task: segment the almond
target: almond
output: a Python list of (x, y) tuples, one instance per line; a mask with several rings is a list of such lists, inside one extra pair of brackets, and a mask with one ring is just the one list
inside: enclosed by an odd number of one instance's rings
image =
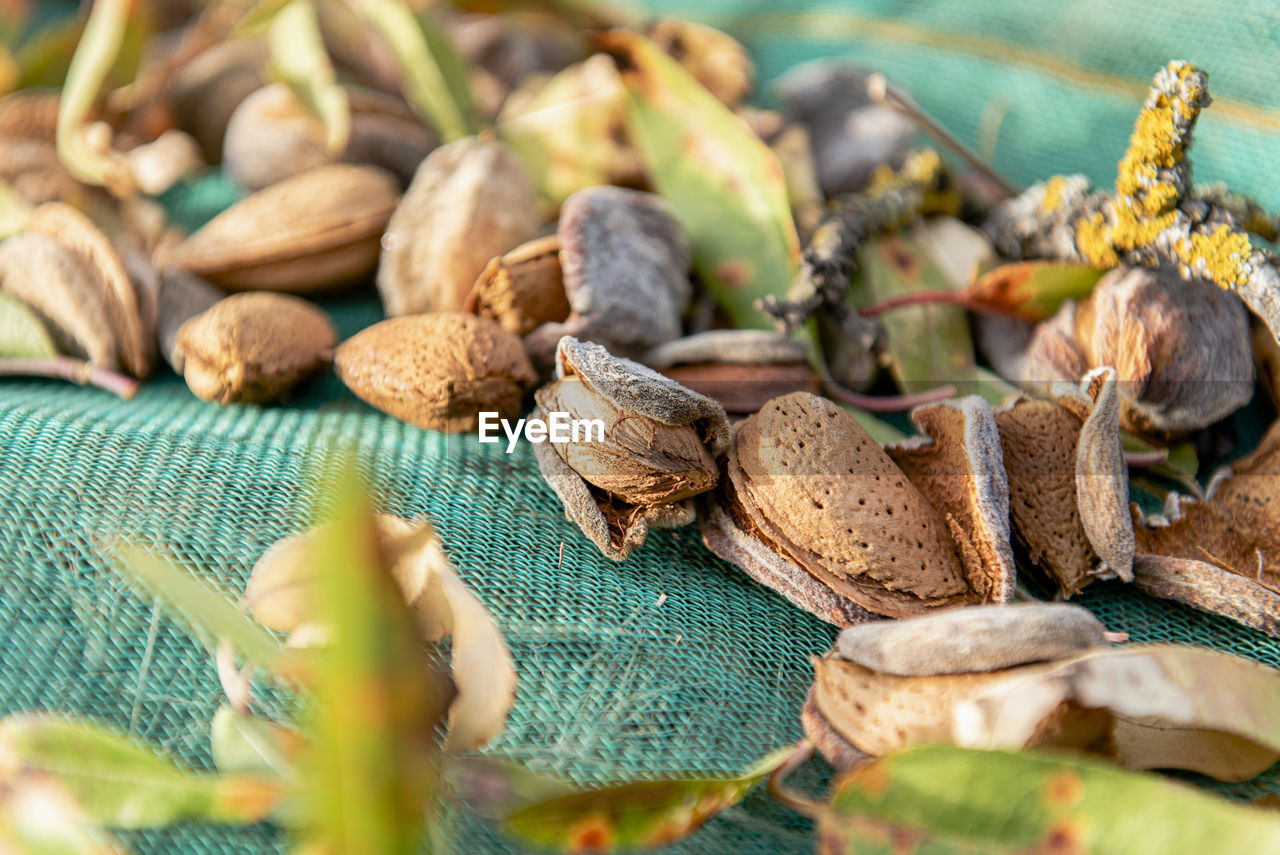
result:
[(559, 238), (552, 235), (524, 243), (507, 253), (490, 260), (478, 278), (463, 308), (468, 312), (496, 320), (503, 328), (523, 337), (545, 323), (565, 320), (570, 315), (570, 307), (565, 293), (559, 256)]
[(262, 292), (232, 295), (184, 323), (178, 331), (176, 345), (184, 364), (184, 375), (189, 387), (200, 399), (226, 404), (237, 402), (266, 402), (276, 400), (325, 364), (337, 340), (334, 327), (326, 314), (303, 299), (286, 295)]
[(399, 187), (394, 177), (375, 167), (335, 164), (308, 171), (265, 188), (233, 205), (179, 245), (163, 263), (189, 270), (231, 290), (314, 291), (359, 280), (373, 271), (378, 261), (381, 235), (399, 199)]
[(498, 411), (505, 419), (519, 414), (524, 391), (536, 378), (519, 339), (488, 319), (455, 311), (393, 318), (371, 326), (344, 342), (337, 350), (334, 363), (339, 377), (356, 395), (377, 409), (421, 427), (453, 433), (475, 430), (480, 411)]
[(523, 165), (504, 144), (485, 138), (463, 138), (433, 151), (420, 165), (407, 192), (387, 226), (377, 281), (388, 316), (457, 310), (463, 306), (465, 299), (489, 260), (536, 236), (538, 223), (534, 207), (534, 186)]

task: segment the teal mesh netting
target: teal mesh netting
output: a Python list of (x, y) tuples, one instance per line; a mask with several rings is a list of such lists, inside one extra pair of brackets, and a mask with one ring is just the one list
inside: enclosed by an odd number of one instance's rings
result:
[[(151, 383), (130, 403), (93, 390), (42, 382), (4, 382), (0, 388), (0, 710), (59, 709), (106, 719), (200, 767), (209, 767), (208, 723), (222, 696), (207, 648), (127, 589), (107, 568), (104, 554), (113, 539), (125, 536), (170, 549), (238, 596), (256, 557), (274, 540), (303, 528), (316, 494), (310, 475), (327, 449), (356, 447), (380, 510), (434, 519), (460, 572), (500, 619), (519, 664), (520, 692), (508, 729), (490, 752), (591, 784), (698, 769), (729, 774), (799, 735), (797, 711), (810, 678), (807, 656), (825, 649), (835, 633), (705, 551), (694, 528), (656, 535), (622, 566), (606, 561), (565, 518), (525, 447), (509, 457), (498, 447), (421, 430), (373, 412), (327, 376), (284, 407), (221, 406), (199, 403), (171, 374)], [(1200, 121), (1194, 155), (1199, 179), (1222, 179), (1280, 208), (1280, 109), (1280, 12), (1271, 2), (1185, 2), (1157, 13), (1138, 0), (1067, 2), (660, 2), (650, 8), (702, 19), (742, 36), (755, 54), (765, 82), (800, 60), (844, 55), (887, 72), (958, 135), (986, 150), (1003, 173), (1022, 184), (1056, 171), (1083, 171), (1108, 184), (1151, 73), (1170, 57), (1186, 57), (1207, 67), (1217, 102)], [(1280, 645), (1257, 632), (1114, 585), (1097, 585), (1079, 600), (1135, 640), (1208, 644), (1280, 666)], [(812, 852), (807, 826), (758, 792), (675, 851), (744, 854)], [(284, 852), (287, 841), (268, 825), (230, 831), (193, 826), (125, 837), (141, 853)], [(166, 200), (189, 226), (226, 204), (235, 190), (215, 181), (178, 189)], [(371, 295), (324, 302), (346, 335), (381, 317)], [(456, 818), (459, 853), (513, 851), (483, 825)], [(1280, 790), (1276, 770), (1239, 786), (1201, 783), (1238, 799)]]

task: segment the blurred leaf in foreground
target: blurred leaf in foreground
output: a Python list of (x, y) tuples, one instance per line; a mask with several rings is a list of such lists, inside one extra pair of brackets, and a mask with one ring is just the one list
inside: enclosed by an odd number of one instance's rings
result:
[(342, 152), (346, 147), (350, 134), (350, 111), (346, 91), (337, 84), (334, 70), (324, 46), (316, 13), (310, 0), (293, 0), (278, 11), (271, 20), (266, 33), (272, 68), (276, 75), (289, 86), (311, 115), (321, 120), (326, 134), (326, 149), (333, 154)]
[(98, 724), (67, 719), (22, 715), (0, 720), (0, 754), (9, 768), (44, 773), (56, 779), (79, 803), (91, 820), (104, 826), (126, 829), (155, 828), (183, 821), (250, 823), (262, 820), (280, 799), (282, 790), (276, 781), (257, 775), (202, 775), (179, 765), (122, 733)]
[(309, 741), (298, 765), (315, 785), (306, 790), (313, 801), (307, 811), (316, 818), (310, 841), (329, 855), (397, 855), (419, 855), (433, 813), (439, 774), (439, 734), (450, 698), (440, 674), (430, 665), (422, 639), (392, 573), (361, 483), (353, 468), (345, 466), (327, 486), (334, 517), (317, 530), (316, 567), (316, 601), (320, 623), (330, 629), (331, 641), (320, 649)]
[(755, 306), (764, 296), (784, 296), (799, 266), (800, 246), (787, 194), (783, 169), (776, 156), (746, 125), (684, 69), (649, 40), (632, 33), (613, 31), (602, 37), (602, 45), (617, 61), (628, 96), (628, 128), (655, 189), (670, 205), (688, 234), (697, 272), (736, 328), (773, 329), (773, 321)]
[[(500, 825), (509, 835), (524, 844), (567, 853), (598, 853), (655, 849), (684, 839), (717, 813), (740, 802), (758, 783), (765, 779), (793, 753), (791, 748), (772, 753), (740, 777), (725, 779), (693, 777), (639, 782), (576, 792), (529, 803), (504, 818)], [(512, 790), (530, 787), (522, 769), (516, 771)]]
[(7, 855), (126, 855), (126, 850), (88, 817), (70, 794), (53, 777), (37, 773), (26, 773), (0, 783), (0, 853)]
[(1157, 852), (1163, 855), (1202, 855), (1209, 852), (1256, 853), (1280, 851), (1280, 818), (1271, 812), (1240, 806), (1156, 776), (1123, 771), (1099, 762), (1048, 752), (985, 752), (942, 746), (920, 748), (880, 759), (837, 781), (830, 805), (801, 809), (817, 815), (820, 853), (892, 854), (897, 853), (1089, 853), (1093, 855), (1131, 855), (1136, 852)]

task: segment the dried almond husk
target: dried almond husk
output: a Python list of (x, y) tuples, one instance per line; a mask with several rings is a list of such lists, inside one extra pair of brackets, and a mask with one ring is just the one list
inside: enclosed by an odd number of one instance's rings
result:
[(27, 224), (27, 233), (48, 235), (84, 259), (86, 270), (99, 281), (97, 286), (104, 298), (105, 315), (102, 319), (113, 331), (119, 348), (119, 360), (124, 369), (134, 376), (141, 378), (150, 374), (155, 355), (154, 328), (146, 326), (137, 292), (119, 253), (104, 233), (83, 213), (64, 203), (52, 202), (40, 206), (35, 210)]
[(523, 337), (543, 324), (567, 319), (571, 310), (565, 293), (559, 255), (559, 238), (553, 234), (521, 244), (509, 252), (490, 260), (478, 278), (463, 307), (464, 311), (495, 320), (506, 330)]
[(433, 151), (421, 165), (385, 232), (377, 283), (388, 316), (459, 310), (487, 262), (537, 235), (533, 183), (522, 165), (504, 144), (485, 137), (460, 139)]
[(774, 332), (754, 330), (713, 330), (661, 344), (647, 352), (641, 361), (684, 386), (720, 402), (728, 413), (746, 414), (756, 412), (770, 400), (793, 391), (819, 392), (818, 377), (806, 361), (807, 347), (804, 342)]
[(978, 320), (979, 340), (991, 363), (1001, 375), (1034, 394), (1052, 394), (1051, 386), (1058, 381), (1076, 382), (1089, 371), (1106, 366), (1116, 369), (1120, 402), (1120, 427), (1136, 434), (1170, 439), (1214, 423), (1250, 401), (1254, 374), (1249, 334), (1249, 313), (1239, 298), (1209, 282), (1200, 279), (1184, 280), (1174, 272), (1141, 268), (1116, 268), (1105, 275), (1083, 303), (1066, 300), (1052, 318), (1035, 325), (1013, 319), (986, 317)]
[(1200, 610), (1214, 613), (1274, 636), (1280, 636), (1280, 421), (1269, 429), (1256, 451), (1214, 474), (1203, 501), (1173, 494), (1162, 513), (1144, 517), (1135, 504), (1132, 509), (1136, 535), (1135, 584), (1148, 594), (1185, 603)]
[(381, 411), (424, 428), (455, 433), (476, 430), (481, 411), (495, 411), (504, 419), (518, 415), (524, 392), (537, 378), (518, 338), (491, 320), (459, 312), (441, 312), (393, 318), (371, 326), (341, 344), (334, 358), (338, 376), (357, 396)]
[[(438, 643), (450, 637), (451, 673), (457, 692), (449, 706), (449, 730), (444, 748), (450, 751), (468, 751), (485, 745), (501, 733), (514, 699), (517, 673), (502, 633), (478, 597), (465, 585), (442, 550), (438, 536), (427, 521), (411, 522), (381, 513), (373, 518), (381, 543), (391, 563), (391, 572), (413, 613), (424, 642)], [(256, 561), (243, 600), (253, 616), (267, 627), (290, 634), (289, 643), (296, 647), (329, 643), (328, 628), (316, 623), (314, 548), (322, 539), (323, 525), (275, 543)]]
[[(1013, 567), (1007, 544), (999, 536), (1008, 507), (1008, 496), (990, 407), (975, 397), (955, 405), (961, 414), (950, 429), (940, 429), (931, 452), (920, 449), (916, 469), (924, 487), (917, 486), (852, 417), (827, 400), (800, 391), (774, 400), (739, 426), (723, 459), (719, 490), (704, 505), (701, 534), (710, 549), (798, 605), (832, 624), (847, 626), (881, 617), (903, 617), (949, 607), (1006, 600), (1012, 595)], [(934, 455), (942, 463), (942, 479), (927, 462)], [(965, 445), (959, 452), (947, 447), (958, 439)]]
[[(1038, 745), (1104, 754), (1127, 768), (1183, 768), (1231, 781), (1253, 777), (1280, 757), (1274, 719), (1280, 712), (1280, 673), (1262, 664), (1219, 652), (1174, 644), (1110, 648), (1099, 623), (1080, 608), (1066, 605), (1037, 603), (958, 611), (846, 630), (826, 658), (815, 662), (815, 680), (802, 720), (809, 736), (835, 764), (860, 764), (870, 757), (928, 744), (955, 744), (970, 748), (1016, 750)], [(942, 666), (929, 660), (930, 651), (947, 660)]]
[(185, 361), (181, 350), (177, 345), (178, 330), (190, 319), (208, 310), (227, 296), (225, 292), (195, 274), (179, 269), (171, 269), (162, 271), (157, 311), (156, 338), (160, 354), (178, 375), (183, 373)]
[(300, 173), (337, 162), (373, 165), (394, 174), (407, 187), (421, 161), (440, 143), (435, 134), (422, 125), (405, 103), (393, 96), (357, 87), (344, 87), (350, 110), (350, 135), (345, 149), (336, 155), (327, 151), (324, 124), (309, 112), (286, 84), (271, 84), (246, 97), (230, 118), (225, 137), (223, 167), (227, 174), (253, 191)]
[(60, 92), (56, 89), (32, 87), (11, 92), (0, 98), (0, 137), (10, 137), (23, 138), (53, 143), (55, 139), (60, 100)]
[(558, 346), (556, 380), (537, 392), (538, 407), (531, 419), (547, 420), (547, 413), (564, 413), (569, 420), (598, 419), (604, 423), (603, 441), (589, 436), (579, 441), (536, 443), (535, 450), (541, 472), (563, 502), (566, 513), (608, 558), (621, 562), (643, 543), (649, 529), (678, 527), (693, 521), (691, 497), (714, 488), (719, 475), (713, 455), (728, 443), (729, 429), (723, 408), (714, 401), (689, 390), (643, 366), (612, 355), (601, 346), (565, 336)]
[(0, 243), (0, 291), (22, 301), (38, 315), (62, 353), (83, 358), (96, 365), (111, 369), (119, 368), (119, 344), (116, 331), (104, 322), (108, 311), (101, 278), (89, 269), (87, 260), (48, 235), (21, 233)]
[(223, 158), (223, 143), (231, 117), (242, 102), (266, 83), (263, 72), (267, 64), (267, 51), (263, 39), (236, 38), (217, 43), (183, 65), (174, 76), (170, 96), (179, 125), (196, 139), (209, 163), (220, 163)]
[(265, 292), (234, 294), (183, 324), (178, 330), (176, 342), (188, 386), (200, 399), (222, 403), (275, 401), (328, 363), (338, 334), (326, 313), (299, 297)]
[(744, 46), (728, 34), (714, 28), (680, 19), (664, 18), (654, 22), (647, 35), (649, 39), (678, 62), (700, 83), (727, 106), (734, 107), (749, 95), (754, 85), (755, 68)]
[(617, 187), (599, 186), (577, 191), (563, 205), (558, 226), (564, 287), (572, 312), (566, 321), (546, 323), (525, 337), (525, 346), (536, 364), (549, 364), (562, 337), (567, 335), (603, 345), (612, 354), (636, 360), (654, 346), (680, 337), (681, 317), (692, 293), (689, 281), (690, 250), (686, 236), (667, 204), (657, 195)]
[(397, 204), (399, 188), (394, 176), (374, 167), (334, 164), (297, 175), (252, 194), (213, 219), (163, 258), (162, 265), (183, 268), (230, 290), (315, 291), (360, 280), (372, 273), (378, 262), (381, 235)]
[(1017, 398), (995, 412), (1008, 477), (1013, 541), (1031, 570), (1066, 597), (1076, 593), (1095, 578), (1117, 578), (1133, 581), (1134, 533), (1128, 507), (1128, 475), (1118, 429), (1118, 393), (1114, 370), (1106, 368), (1089, 373), (1078, 391), (1066, 384), (1056, 387), (1061, 396), (1057, 401)]

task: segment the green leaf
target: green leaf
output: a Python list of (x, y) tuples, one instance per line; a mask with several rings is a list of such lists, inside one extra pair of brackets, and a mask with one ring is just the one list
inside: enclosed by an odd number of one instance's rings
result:
[(350, 134), (350, 111), (346, 91), (336, 83), (336, 75), (325, 48), (314, 6), (310, 0), (292, 0), (271, 18), (267, 32), (268, 50), (274, 72), (288, 86), (311, 114), (322, 122), (326, 135), (326, 148), (331, 154), (345, 150)]
[(320, 650), (310, 739), (299, 765), (316, 785), (307, 791), (313, 801), (309, 813), (317, 818), (315, 843), (330, 855), (363, 855), (367, 853), (417, 855), (423, 843), (424, 811), (429, 813), (438, 787), (438, 733), (447, 710), (448, 694), (433, 683), (434, 668), (428, 662), (423, 643), (381, 547), (362, 485), (352, 468), (345, 468), (326, 489), (336, 515), (316, 532), (318, 623), (331, 629), (331, 641)]
[(404, 82), (405, 96), (414, 109), (437, 130), (445, 143), (473, 134), (477, 130), (470, 117), (472, 101), (464, 64), (447, 36), (426, 19), (418, 17), (402, 0), (356, 0), (358, 11), (387, 42), (399, 66)]
[(490, 819), (502, 819), (534, 804), (578, 792), (573, 784), (559, 778), (537, 774), (520, 765), (483, 757), (449, 757), (445, 762), (445, 778), (454, 796), (472, 812)]
[(149, 594), (161, 598), (186, 622), (216, 638), (228, 638), (239, 653), (255, 664), (267, 668), (279, 668), (284, 657), (282, 645), (263, 628), (242, 612), (218, 589), (200, 578), (195, 571), (134, 545), (124, 544), (112, 548), (113, 565), (117, 572)]
[(124, 733), (93, 723), (22, 715), (0, 720), (0, 752), (20, 770), (50, 774), (77, 800), (92, 821), (106, 826), (127, 829), (154, 828), (190, 820), (236, 823), (259, 822), (280, 799), (280, 785), (260, 776), (199, 774), (162, 756), (154, 749), (136, 742)]
[(1037, 322), (1051, 317), (1066, 299), (1081, 300), (1088, 296), (1107, 270), (1069, 262), (1036, 260), (1002, 263), (997, 261), (980, 264), (965, 294), (972, 301), (1027, 320)]
[[(968, 320), (963, 309), (951, 304), (932, 303), (901, 307), (886, 312), (880, 317), (886, 332), (886, 346), (890, 372), (904, 392), (919, 392), (944, 384), (954, 384), (959, 389), (974, 388), (978, 378)], [(952, 291), (947, 275), (932, 259), (915, 234), (897, 233), (874, 238), (863, 248), (862, 265), (867, 296), (855, 295), (855, 306), (863, 299), (874, 303), (919, 292)]]
[(786, 190), (784, 172), (775, 154), (737, 117), (675, 61), (648, 40), (631, 32), (613, 31), (602, 42), (617, 60), (628, 95), (628, 128), (655, 189), (668, 201), (689, 236), (695, 269), (736, 328), (773, 329), (774, 323), (755, 306), (763, 297), (784, 295), (799, 267), (800, 247)]
[(688, 778), (639, 782), (576, 792), (527, 805), (504, 819), (501, 825), (505, 832), (523, 844), (568, 853), (629, 851), (653, 849), (684, 839), (715, 814), (740, 802), (757, 785), (795, 752), (791, 747), (769, 755), (744, 775), (732, 779)]
[(238, 713), (227, 707), (221, 707), (211, 722), (211, 748), (216, 769), (224, 773), (243, 773), (261, 776), (278, 782), (281, 789), (288, 793), (272, 811), (269, 818), (281, 826), (299, 828), (306, 824), (305, 805), (299, 798), (300, 778), (296, 765), (303, 746), (303, 737), (266, 719)]
[(37, 773), (26, 773), (6, 782), (0, 789), (0, 851), (6, 855), (125, 855), (126, 850), (105, 831), (97, 826), (56, 779)]
[(1280, 818), (1271, 812), (1239, 806), (1156, 776), (1134, 773), (1071, 755), (1042, 752), (983, 752), (942, 746), (920, 748), (880, 759), (837, 782), (829, 808), (818, 812), (820, 853), (839, 853), (999, 853), (1066, 852), (1096, 855), (1131, 855), (1136, 852), (1189, 855), (1280, 851)]
[(37, 314), (23, 302), (5, 294), (0, 294), (0, 358), (35, 358), (56, 357), (58, 352), (46, 327)]

